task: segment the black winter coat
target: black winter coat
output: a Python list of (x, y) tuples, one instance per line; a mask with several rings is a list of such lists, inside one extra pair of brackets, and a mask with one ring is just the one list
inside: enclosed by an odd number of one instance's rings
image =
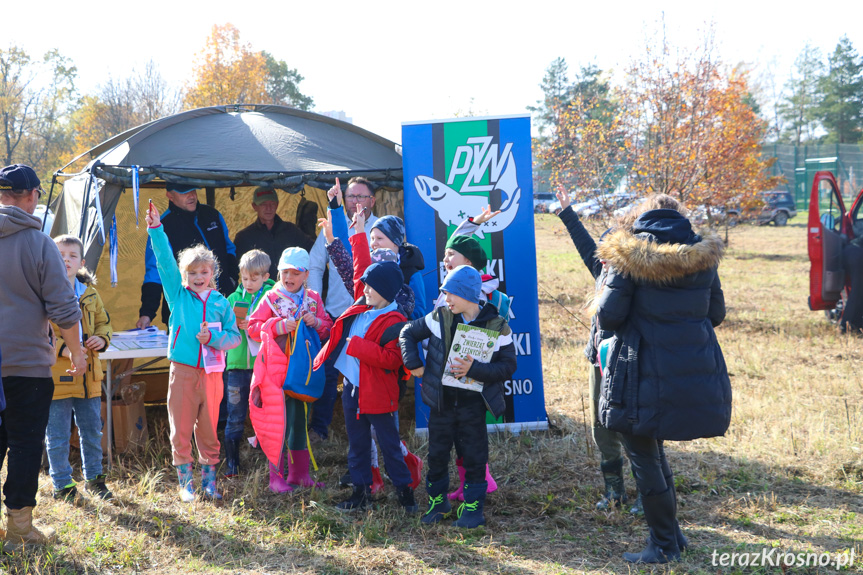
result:
[[(441, 411), (443, 407), (443, 391), (442, 376), (456, 326), (461, 322), (461, 316), (456, 316), (446, 307), (439, 307), (423, 317), (412, 321), (405, 325), (400, 334), (400, 343), (404, 365), (409, 371), (424, 366), (418, 352), (418, 344), (425, 339), (429, 339), (424, 374), (422, 379), (421, 394), (423, 402), (433, 410)], [(473, 362), (467, 376), (484, 384), (482, 395), (488, 409), (496, 418), (506, 412), (504, 382), (512, 377), (517, 367), (517, 362), (511, 329), (504, 321), (498, 338), (500, 349), (493, 354), (490, 363)], [(482, 306), (478, 315), (469, 325), (487, 328), (491, 322), (497, 323), (499, 319), (498, 310), (492, 305), (487, 303)]]
[(608, 267), (607, 280), (597, 300), (597, 316), (601, 329), (614, 330), (608, 362), (603, 374), (599, 402), (599, 420), (605, 427), (617, 431), (666, 440), (686, 440), (724, 435), (730, 423), (732, 394), (726, 365), (713, 328), (725, 318), (725, 304), (717, 269), (724, 247), (722, 240), (714, 234), (699, 236), (694, 234), (688, 220), (674, 210), (653, 210), (643, 213), (630, 230), (615, 231), (599, 245), (598, 254)]

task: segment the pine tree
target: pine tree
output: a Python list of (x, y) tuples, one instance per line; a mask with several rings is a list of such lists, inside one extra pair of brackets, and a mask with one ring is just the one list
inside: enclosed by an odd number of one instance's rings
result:
[(821, 98), (819, 91), (819, 83), (824, 71), (824, 66), (821, 53), (819, 49), (807, 43), (796, 59), (791, 75), (786, 83), (786, 95), (776, 108), (785, 125), (780, 137), (781, 140), (796, 145), (814, 141), (819, 127), (818, 110)]
[(825, 75), (821, 77), (819, 84), (822, 99), (818, 109), (820, 119), (827, 132), (827, 141), (833, 143), (857, 143), (863, 135), (863, 61), (846, 35), (839, 40), (834, 52), (828, 56), (828, 69)]

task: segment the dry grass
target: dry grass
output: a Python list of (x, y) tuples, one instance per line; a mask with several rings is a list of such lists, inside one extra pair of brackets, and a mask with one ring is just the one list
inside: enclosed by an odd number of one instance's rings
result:
[[(640, 549), (647, 531), (642, 521), (620, 512), (600, 512), (593, 509), (600, 492), (599, 460), (585, 432), (587, 365), (581, 352), (588, 332), (551, 298), (578, 314), (593, 285), (559, 220), (552, 215), (537, 218), (545, 392), (551, 428), (548, 432), (492, 436), (492, 467), (502, 488), (487, 503), (488, 528), (465, 532), (445, 526), (426, 528), (397, 510), (391, 491), (372, 513), (355, 516), (339, 514), (332, 506), (348, 493), (334, 485), (344, 468), (344, 426), (335, 425), (334, 439), (315, 452), (328, 489), (278, 497), (267, 490), (265, 464), (259, 452), (243, 451), (246, 477), (224, 481), (225, 504), (179, 504), (167, 440), (167, 425), (163, 407), (150, 407), (151, 441), (145, 454), (120, 456), (109, 478), (118, 500), (105, 504), (83, 503), (76, 507), (51, 500), (49, 478), (41, 476), (39, 518), (59, 529), (59, 542), (49, 548), (0, 557), (0, 568), (12, 573), (379, 573), (507, 573), (602, 573), (639, 572), (621, 561), (622, 551)], [(786, 228), (743, 226), (732, 231), (730, 248), (721, 268), (729, 314), (718, 333), (732, 377), (735, 396), (733, 425), (725, 438), (668, 445), (681, 499), (680, 518), (693, 548), (672, 568), (642, 568), (642, 572), (713, 573), (712, 551), (756, 551), (773, 546), (785, 551), (839, 551), (857, 545), (857, 557), (863, 556), (863, 393), (861, 340), (837, 335), (821, 314), (807, 310), (808, 269), (803, 216)], [(421, 438), (411, 437), (411, 446), (424, 456), (426, 447)], [(737, 572), (766, 573), (780, 570), (752, 567)]]

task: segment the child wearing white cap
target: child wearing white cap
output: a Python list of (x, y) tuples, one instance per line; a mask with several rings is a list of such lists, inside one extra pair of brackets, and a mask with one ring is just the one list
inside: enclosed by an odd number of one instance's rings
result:
[[(279, 281), (264, 297), (262, 302), (249, 318), (247, 334), (253, 340), (261, 342), (263, 332), (267, 332), (273, 340), (296, 331), (300, 322), (313, 329), (322, 341), (327, 339), (333, 323), (331, 317), (326, 312), (319, 293), (305, 287), (309, 272), (310, 259), (308, 252), (302, 248), (292, 247), (284, 250), (278, 263)], [(273, 397), (257, 387), (263, 383), (258, 376), (259, 370), (257, 363), (252, 383), (251, 401), (267, 415), (273, 415), (275, 419), (267, 417), (252, 420), (259, 440), (266, 454), (280, 454), (270, 459), (270, 489), (277, 493), (291, 492), (295, 487), (323, 486), (314, 482), (309, 474), (310, 458), (308, 447), (306, 405), (299, 400), (284, 394), (284, 405), (277, 403), (262, 404), (261, 397)], [(271, 363), (278, 358), (265, 357), (267, 353), (263, 348), (259, 357), (265, 363)], [(284, 418), (284, 429), (272, 429), (272, 422)], [(284, 446), (285, 439), (288, 447), (286, 460)], [(278, 441), (279, 445), (270, 445), (274, 441)]]

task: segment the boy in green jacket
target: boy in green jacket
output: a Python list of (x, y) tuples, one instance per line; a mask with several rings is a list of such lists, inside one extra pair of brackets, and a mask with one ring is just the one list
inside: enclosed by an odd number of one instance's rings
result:
[(263, 251), (255, 249), (245, 253), (239, 263), (241, 283), (235, 292), (228, 297), (228, 301), (234, 310), (241, 336), (241, 342), (239, 346), (227, 352), (227, 369), (225, 377), (227, 398), (227, 420), (224, 431), (225, 459), (226, 466), (225, 477), (232, 477), (239, 474), (239, 449), (246, 419), (248, 415), (250, 387), (255, 359), (260, 345), (247, 337), (248, 317), (254, 311), (264, 295), (275, 285), (268, 271), (271, 264), (270, 257)]

